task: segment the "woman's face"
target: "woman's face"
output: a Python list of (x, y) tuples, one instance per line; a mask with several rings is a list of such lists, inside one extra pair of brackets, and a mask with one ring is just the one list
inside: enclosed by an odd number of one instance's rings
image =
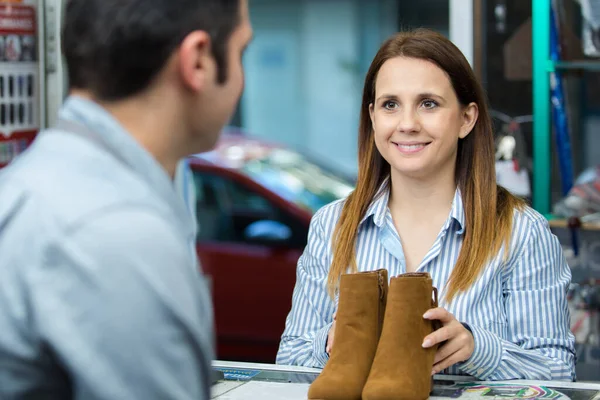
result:
[(387, 60), (382, 66), (378, 74), (375, 87), (375, 102), (369, 106), (376, 147), (383, 157), (391, 166), (393, 173), (413, 178), (426, 179), (442, 171), (446, 171), (454, 176), (455, 163), (459, 138), (464, 138), (470, 133), (477, 119), (478, 109), (474, 102), (464, 108), (459, 102), (449, 78), (445, 72), (433, 63), (420, 59), (404, 57), (398, 57)]

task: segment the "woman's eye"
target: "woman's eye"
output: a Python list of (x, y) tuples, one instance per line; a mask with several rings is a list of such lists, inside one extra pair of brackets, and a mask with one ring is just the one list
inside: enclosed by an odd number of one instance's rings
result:
[(437, 103), (435, 101), (431, 100), (424, 100), (422, 103), (423, 107), (427, 109), (432, 109), (436, 107), (437, 107)]
[(383, 105), (384, 108), (388, 110), (392, 110), (397, 108), (397, 103), (393, 101), (386, 101)]

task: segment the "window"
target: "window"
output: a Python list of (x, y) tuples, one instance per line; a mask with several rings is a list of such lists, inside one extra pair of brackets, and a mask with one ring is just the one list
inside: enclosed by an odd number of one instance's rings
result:
[(254, 192), (240, 185), (233, 181), (229, 180), (225, 181), (225, 185), (228, 197), (230, 200), (232, 208), (237, 209), (244, 209), (258, 212), (267, 213), (273, 212), (273, 205), (268, 200)]
[(194, 177), (196, 193), (197, 197), (196, 202), (196, 211), (198, 226), (198, 240), (229, 240), (231, 235), (229, 224), (230, 216), (227, 211), (225, 206), (224, 191), (224, 181), (220, 178), (213, 175), (207, 175), (194, 172)]
[(340, 174), (329, 171), (321, 165), (309, 159), (300, 153), (285, 149), (271, 149), (264, 157), (253, 158), (240, 169), (245, 173), (263, 185), (287, 200), (314, 213), (324, 206), (334, 201), (348, 196), (354, 188), (353, 182)]
[(288, 227), (292, 231), (291, 239), (285, 244), (296, 249), (305, 247), (308, 232), (301, 222), (276, 206), (266, 198), (231, 179), (213, 174), (194, 171), (194, 179), (197, 193), (196, 212), (199, 227), (197, 241), (213, 241), (239, 243), (250, 243), (247, 234), (247, 228), (252, 224), (259, 221), (276, 221)]

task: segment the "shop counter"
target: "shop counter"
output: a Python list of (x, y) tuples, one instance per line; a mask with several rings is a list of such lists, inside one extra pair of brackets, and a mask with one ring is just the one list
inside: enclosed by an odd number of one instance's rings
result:
[[(212, 399), (227, 400), (306, 400), (309, 386), (322, 370), (310, 368), (235, 362), (215, 361), (212, 366), (218, 374), (212, 389)], [(434, 389), (430, 398), (434, 400), (439, 399), (479, 399), (483, 400), (502, 399), (515, 399), (600, 400), (600, 383), (588, 382), (554, 382), (517, 380), (513, 381), (479, 382), (470, 377), (458, 376), (436, 375), (434, 379)]]

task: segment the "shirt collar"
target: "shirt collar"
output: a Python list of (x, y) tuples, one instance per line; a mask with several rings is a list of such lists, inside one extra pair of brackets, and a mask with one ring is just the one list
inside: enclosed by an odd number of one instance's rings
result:
[[(360, 222), (360, 224), (364, 223), (366, 220), (372, 217), (373, 223), (379, 227), (383, 226), (388, 210), (389, 195), (390, 193), (389, 176), (380, 186), (365, 215)], [(465, 217), (463, 203), (460, 189), (458, 187), (455, 192), (450, 213), (450, 221), (455, 221), (457, 225), (456, 234), (463, 234), (465, 229)]]
[(386, 215), (388, 208), (390, 180), (388, 176), (383, 182), (378, 189), (373, 199), (360, 223), (361, 224), (371, 217), (373, 218), (373, 222), (378, 226), (381, 227), (385, 220)]
[(465, 216), (461, 192), (459, 188), (457, 188), (454, 197), (450, 214), (450, 218), (454, 220), (458, 224), (456, 234), (463, 234), (465, 230)]
[(97, 103), (77, 96), (70, 96), (65, 101), (59, 113), (60, 118), (75, 122), (84, 125), (93, 133), (97, 134), (101, 139), (107, 151), (111, 153), (137, 174), (138, 177), (147, 182), (174, 211), (185, 226), (192, 222), (183, 200), (177, 195), (173, 181), (166, 171), (154, 157), (139, 144), (111, 114)]

